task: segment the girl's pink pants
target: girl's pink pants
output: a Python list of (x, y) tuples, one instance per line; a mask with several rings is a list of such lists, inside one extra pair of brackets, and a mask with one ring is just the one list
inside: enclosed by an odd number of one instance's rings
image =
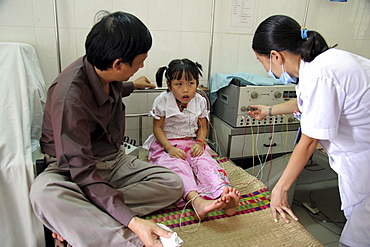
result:
[(175, 204), (179, 207), (183, 207), (186, 203), (184, 199), (190, 191), (197, 191), (201, 197), (208, 199), (215, 199), (219, 197), (223, 191), (223, 186), (230, 186), (230, 183), (226, 173), (212, 157), (210, 151), (210, 149), (207, 145), (205, 150), (201, 156), (195, 157), (191, 157), (191, 146), (197, 142), (192, 139), (171, 139), (169, 140), (172, 145), (185, 151), (187, 155), (186, 160), (170, 157), (170, 155), (164, 151), (162, 146), (157, 141), (153, 142), (150, 148), (148, 158), (149, 162), (155, 164), (169, 168), (180, 176), (184, 184), (184, 192), (182, 197)]

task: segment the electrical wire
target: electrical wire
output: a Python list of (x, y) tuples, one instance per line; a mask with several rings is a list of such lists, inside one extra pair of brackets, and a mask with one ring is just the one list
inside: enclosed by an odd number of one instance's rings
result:
[[(340, 236), (343, 229), (344, 225), (345, 222), (338, 222), (333, 220), (329, 217), (323, 213), (319, 210), (318, 216), (320, 216), (320, 214), (326, 218), (322, 219), (324, 218), (318, 218), (318, 217), (313, 215), (303, 204), (303, 203), (295, 199), (293, 199), (293, 204), (298, 206), (304, 209), (313, 220), (318, 224), (327, 229), (334, 234)], [(322, 223), (332, 223), (340, 229), (340, 232), (338, 233), (334, 231), (327, 226), (326, 226)], [(343, 224), (343, 226), (339, 225), (342, 224)]]
[(285, 117), (286, 121), (285, 128), (286, 126), (286, 132), (284, 146), (284, 151), (286, 156), (290, 158), (292, 156), (288, 154), (287, 147), (288, 140), (289, 130), (288, 117), (284, 114), (283, 113), (283, 117)]
[[(198, 194), (187, 202), (186, 203), (184, 207), (180, 216), (180, 228), (183, 232), (190, 233), (194, 232), (200, 227), (201, 219), (199, 216), (199, 215), (193, 204), (196, 198), (198, 198), (200, 196), (199, 192)], [(189, 203), (191, 203), (193, 210), (195, 214), (199, 221), (198, 222), (197, 227), (196, 225), (195, 229), (188, 231), (184, 230), (182, 226), (182, 219), (186, 209)]]
[[(249, 121), (249, 125), (251, 130), (252, 143), (251, 147), (252, 151), (251, 149), (252, 161), (252, 173), (254, 174), (255, 161), (255, 157), (254, 153), (255, 151), (254, 149), (255, 147), (254, 138), (255, 140), (254, 136), (253, 125), (252, 127), (251, 121)], [(248, 116), (249, 119), (252, 119), (250, 118), (252, 117)]]
[(260, 127), (258, 123), (257, 124), (257, 131), (256, 136), (255, 140), (256, 139), (255, 145), (258, 161), (259, 159), (259, 164), (263, 163), (262, 162), (261, 158), (259, 154), (258, 142), (259, 132), (260, 132), (259, 129)]
[[(244, 157), (244, 151), (246, 142), (247, 132), (246, 134), (247, 128), (244, 128), (243, 143), (241, 151), (241, 157)], [(243, 166), (243, 160), (242, 158), (240, 165), (242, 168)], [(246, 119), (244, 118), (246, 117), (242, 116), (243, 119)]]
[(259, 172), (258, 172), (256, 177), (260, 179), (262, 179), (263, 175), (263, 170), (267, 162), (268, 156), (268, 155), (271, 151), (272, 145), (274, 139), (275, 123), (273, 120), (272, 127), (270, 134), (270, 142), (269, 147), (266, 153), (265, 161), (264, 162), (261, 166)]
[[(215, 142), (214, 142), (210, 144), (214, 144), (216, 150), (215, 151), (220, 154), (226, 154), (226, 150), (224, 146), (217, 133), (214, 127), (210, 121), (209, 123), (216, 139)], [(221, 149), (222, 146), (222, 151)]]

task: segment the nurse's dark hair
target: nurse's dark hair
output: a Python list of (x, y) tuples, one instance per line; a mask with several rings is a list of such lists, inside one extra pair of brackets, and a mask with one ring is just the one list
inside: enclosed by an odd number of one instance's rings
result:
[(295, 20), (290, 17), (282, 15), (273, 15), (264, 20), (257, 28), (254, 35), (252, 43), (252, 49), (259, 54), (269, 56), (271, 51), (271, 50), (282, 51), (287, 51), (297, 55), (299, 54), (304, 61), (309, 62), (315, 59), (315, 57), (329, 49), (329, 48), (325, 40), (318, 32), (309, 30), (307, 33), (308, 39), (303, 39), (301, 35), (301, 26)]
[(120, 59), (121, 62), (132, 65), (132, 62), (137, 55), (143, 54), (148, 52), (152, 45), (152, 37), (148, 29), (138, 18), (131, 14), (123, 12), (118, 12), (110, 13), (106, 11), (99, 11), (94, 18), (99, 20), (92, 28), (86, 39), (85, 45), (87, 60), (94, 66), (100, 70), (106, 70), (111, 67), (113, 63), (116, 59)]
[(186, 80), (190, 80), (195, 79), (197, 83), (197, 87), (199, 84), (199, 77), (202, 76), (202, 67), (198, 62), (194, 62), (186, 58), (182, 59), (177, 59), (173, 60), (166, 66), (160, 67), (156, 73), (156, 80), (157, 86), (161, 87), (162, 86), (163, 76), (164, 75), (167, 81), (167, 82), (171, 82), (171, 80), (175, 80), (173, 79), (179, 80), (184, 76)]

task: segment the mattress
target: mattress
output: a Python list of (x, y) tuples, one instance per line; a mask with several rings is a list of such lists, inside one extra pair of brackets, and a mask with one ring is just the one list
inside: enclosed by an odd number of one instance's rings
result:
[[(157, 223), (161, 223), (167, 226), (177, 233), (184, 242), (183, 246), (210, 246), (215, 247), (220, 246), (256, 246), (260, 247), (283, 246), (324, 246), (315, 238), (297, 221), (291, 219), (291, 223), (287, 224), (281, 220), (277, 223), (273, 220), (269, 205), (268, 196), (270, 193), (265, 184), (236, 165), (227, 158), (221, 157), (214, 152), (213, 157), (224, 168), (228, 175), (231, 183), (235, 187), (241, 192), (242, 196), (235, 216), (227, 216), (223, 210), (211, 212), (201, 223), (195, 220), (192, 208), (178, 208), (173, 205), (143, 217), (143, 218), (152, 220)], [(147, 150), (140, 149), (139, 154), (139, 158), (143, 160), (147, 160)]]

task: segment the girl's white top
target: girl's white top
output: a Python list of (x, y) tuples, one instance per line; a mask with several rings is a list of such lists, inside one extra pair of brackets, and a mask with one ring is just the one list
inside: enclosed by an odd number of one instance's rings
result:
[[(160, 117), (165, 117), (163, 128), (163, 130), (168, 140), (169, 139), (174, 139), (188, 137), (196, 137), (198, 128), (198, 118), (208, 118), (209, 112), (207, 108), (207, 102), (205, 98), (198, 93), (191, 99), (186, 108), (184, 108), (182, 112), (178, 108), (175, 97), (171, 91), (165, 91), (158, 96), (154, 101), (152, 109), (149, 114), (155, 118), (153, 119), (160, 119)], [(142, 146), (148, 150), (152, 142), (156, 140), (154, 134), (151, 134)]]

